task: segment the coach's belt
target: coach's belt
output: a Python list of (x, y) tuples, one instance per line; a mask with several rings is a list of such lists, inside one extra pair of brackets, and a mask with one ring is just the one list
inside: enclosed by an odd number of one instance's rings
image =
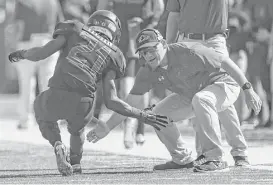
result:
[(226, 37), (226, 33), (224, 32), (220, 32), (218, 33), (203, 33), (205, 34), (197, 33), (182, 33), (184, 37), (184, 38), (198, 40), (206, 40), (211, 38), (217, 35), (222, 35)]

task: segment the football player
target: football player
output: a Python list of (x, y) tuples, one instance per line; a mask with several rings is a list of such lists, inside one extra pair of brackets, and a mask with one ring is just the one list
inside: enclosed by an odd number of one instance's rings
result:
[[(35, 117), (42, 135), (54, 148), (58, 169), (62, 175), (67, 176), (76, 173), (81, 173), (81, 162), (83, 150), (84, 136), (84, 126), (91, 121), (100, 122), (93, 117), (91, 112), (93, 104), (94, 96), (99, 81), (102, 80), (103, 91), (103, 95), (106, 106), (116, 112), (123, 115), (139, 119), (159, 129), (166, 126), (170, 121), (167, 117), (148, 113), (142, 110), (133, 107), (118, 98), (117, 95), (114, 80), (120, 77), (124, 74), (125, 66), (125, 60), (121, 50), (115, 46), (119, 41), (121, 34), (121, 28), (120, 21), (114, 13), (104, 10), (93, 12), (86, 25), (78, 21), (68, 21), (58, 23), (53, 34), (53, 39), (43, 46), (39, 47), (35, 47), (27, 50), (19, 50), (14, 52), (9, 55), (10, 62), (18, 62), (22, 59), (27, 59), (33, 61), (38, 61), (46, 58), (60, 50), (60, 55), (54, 73), (48, 84), (49, 89), (41, 93), (35, 100), (34, 105)], [(65, 146), (62, 142), (60, 132), (57, 121), (63, 119), (68, 122), (68, 130), (70, 134), (70, 157)]]

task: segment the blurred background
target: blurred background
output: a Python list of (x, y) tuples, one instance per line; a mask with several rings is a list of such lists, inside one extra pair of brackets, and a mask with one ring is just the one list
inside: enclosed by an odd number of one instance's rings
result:
[[(53, 32), (55, 23), (68, 19), (77, 19), (85, 23), (89, 17), (96, 9), (106, 9), (111, 10), (117, 14), (120, 18), (124, 28), (122, 33), (123, 35), (120, 45), (128, 61), (128, 76), (132, 77), (136, 74), (138, 67), (135, 62), (137, 58), (133, 53), (134, 44), (132, 41), (139, 30), (148, 27), (153, 27), (158, 29), (165, 38), (166, 25), (168, 12), (165, 8), (167, 0), (108, 0), (106, 4), (101, 5), (99, 0), (53, 0), (49, 1), (41, 0), (0, 0), (0, 55), (2, 60), (0, 63), (0, 117), (18, 119), (19, 123), (23, 114), (31, 114), (33, 111), (21, 113), (17, 107), (21, 103), (20, 99), (24, 98), (21, 92), (23, 84), (19, 78), (23, 78), (17, 67), (9, 63), (7, 56), (10, 52), (17, 49), (21, 49), (22, 43), (33, 43), (33, 35), (49, 33), (49, 35)], [(229, 0), (229, 27), (230, 31), (227, 41), (231, 58), (245, 73), (256, 90), (263, 100), (263, 107), (261, 113), (257, 116), (250, 112), (244, 104), (243, 93), (236, 103), (236, 107), (243, 127), (248, 127), (252, 129), (266, 128), (271, 129), (273, 119), (271, 106), (272, 102), (272, 88), (273, 76), (272, 63), (273, 55), (272, 44), (270, 41), (272, 36), (273, 4), (273, 0)], [(34, 98), (41, 90), (39, 83), (39, 72), (38, 67), (32, 71), (33, 75), (28, 79), (35, 85), (30, 85), (26, 88), (34, 92)], [(153, 89), (148, 98), (148, 105), (153, 104), (165, 97), (169, 93), (158, 89)], [(94, 111), (94, 116), (100, 117), (103, 102), (101, 98), (101, 92), (98, 88), (96, 104)], [(121, 98), (128, 87), (122, 87), (122, 85), (116, 85), (119, 89)], [(41, 40), (36, 39), (35, 43), (39, 45), (43, 44)], [(25, 75), (31, 73), (27, 70), (20, 72)], [(127, 4), (132, 4), (131, 8), (124, 8)], [(27, 100), (30, 104), (33, 99), (28, 97)], [(48, 6), (50, 1), (52, 7)]]

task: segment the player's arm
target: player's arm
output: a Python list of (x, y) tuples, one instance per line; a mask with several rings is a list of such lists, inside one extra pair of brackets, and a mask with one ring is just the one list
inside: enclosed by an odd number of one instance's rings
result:
[(119, 114), (121, 114), (126, 117), (131, 117), (143, 120), (143, 118), (146, 119), (145, 117), (145, 113), (144, 111), (134, 107), (122, 100), (117, 96), (117, 93), (115, 85), (114, 80), (116, 77), (116, 72), (113, 70), (109, 70), (103, 79), (103, 94), (104, 100), (106, 107), (114, 111)]
[(136, 114), (135, 114), (132, 106), (120, 99), (117, 95), (117, 91), (115, 85), (114, 80), (116, 76), (116, 72), (114, 70), (110, 70), (105, 76), (103, 79), (103, 95), (105, 104), (107, 108), (112, 110), (116, 112), (125, 116), (127, 116), (137, 118), (140, 116)]
[(42, 60), (50, 56), (61, 49), (64, 45), (66, 43), (66, 39), (65, 36), (61, 35), (60, 35), (55, 39), (53, 39), (43, 46), (40, 47), (36, 47), (26, 50), (23, 55), (24, 58), (33, 61), (37, 61)]
[(169, 12), (170, 11), (168, 16), (166, 30), (166, 39), (167, 43), (172, 43), (176, 42), (178, 35), (178, 22), (180, 13), (180, 5), (178, 0), (170, 0), (172, 1), (168, 1), (167, 4), (166, 8)]
[(22, 59), (27, 59), (33, 61), (38, 61), (46, 58), (58, 51), (66, 44), (67, 38), (74, 32), (82, 29), (83, 25), (83, 24), (78, 21), (70, 20), (63, 22), (59, 22), (55, 27), (55, 29), (53, 35), (53, 39), (46, 44), (42, 46), (38, 47), (34, 47), (27, 50), (20, 50), (13, 52), (9, 55), (9, 60), (12, 62), (17, 62), (21, 60)]
[[(129, 111), (130, 111), (131, 107), (140, 108), (141, 106), (141, 96), (147, 92), (151, 89), (151, 86), (147, 79), (145, 80), (142, 78), (148, 73), (146, 73), (145, 69), (141, 68), (138, 73), (133, 87), (130, 92), (127, 96), (124, 101), (125, 104)], [(121, 123), (123, 120), (129, 116), (131, 117), (138, 118), (138, 116), (131, 116), (128, 114), (126, 114), (126, 115), (119, 112), (119, 110), (116, 111), (114, 110), (115, 111), (107, 122), (106, 124), (107, 124), (110, 130), (111, 130)], [(109, 93), (104, 96), (111, 96), (110, 92), (111, 91), (107, 90), (108, 92), (105, 93)], [(117, 98), (116, 92), (117, 91), (113, 91), (113, 93), (115, 97), (115, 99)], [(116, 105), (112, 104), (114, 105), (110, 105), (110, 107), (113, 106), (113, 107)], [(107, 89), (109, 87), (104, 87), (104, 89)]]
[(94, 143), (105, 137), (110, 131), (122, 122), (125, 118), (129, 116), (140, 119), (145, 123), (150, 125), (159, 130), (160, 130), (160, 127), (165, 127), (172, 121), (168, 117), (159, 115), (154, 115), (153, 113), (144, 111), (134, 107), (138, 107), (137, 98), (141, 98), (139, 97), (148, 91), (142, 88), (149, 85), (143, 81), (139, 84), (139, 78), (137, 74), (136, 79), (135, 85), (128, 96), (125, 101), (120, 100), (117, 96), (114, 82), (115, 76), (115, 72), (111, 70), (107, 74), (103, 79), (103, 94), (105, 101), (107, 107), (115, 111), (109, 120), (105, 123), (100, 120), (94, 119), (94, 122), (97, 123), (96, 127), (87, 133), (87, 140)]
[(46, 44), (42, 46), (38, 47), (34, 47), (27, 50), (20, 50), (13, 52), (9, 55), (9, 60), (12, 62), (17, 62), (23, 59), (27, 59), (31, 61), (37, 61), (42, 60), (48, 57), (61, 49), (66, 42), (66, 40), (65, 36), (61, 35), (60, 35), (53, 39)]

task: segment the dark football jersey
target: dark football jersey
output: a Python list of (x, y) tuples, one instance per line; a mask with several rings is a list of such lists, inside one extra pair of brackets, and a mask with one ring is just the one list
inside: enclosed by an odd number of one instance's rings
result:
[(55, 30), (53, 34), (53, 38), (55, 38), (59, 35), (64, 35), (66, 38), (66, 44), (62, 49), (57, 63), (55, 69), (54, 75), (52, 77), (49, 81), (49, 87), (59, 88), (77, 92), (84, 94), (91, 94), (96, 91), (97, 85), (98, 83), (106, 72), (111, 69), (116, 71), (117, 78), (123, 76), (126, 66), (124, 57), (121, 51), (116, 47), (98, 35), (88, 34), (93, 37), (87, 38), (87, 34), (83, 34), (81, 35), (74, 31), (74, 21), (65, 21), (57, 24)]

